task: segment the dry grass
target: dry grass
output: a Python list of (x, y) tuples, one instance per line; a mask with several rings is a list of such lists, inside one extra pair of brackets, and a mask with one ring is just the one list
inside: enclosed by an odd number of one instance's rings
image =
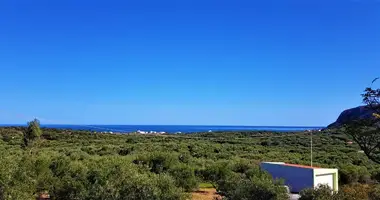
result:
[(192, 200), (208, 200), (221, 199), (220, 195), (216, 194), (216, 190), (213, 188), (201, 188), (203, 189), (199, 189), (199, 190), (192, 193)]

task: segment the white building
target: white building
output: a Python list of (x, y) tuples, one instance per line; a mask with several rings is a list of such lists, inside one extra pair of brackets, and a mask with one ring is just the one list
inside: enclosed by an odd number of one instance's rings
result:
[(261, 168), (271, 174), (274, 179), (283, 179), (285, 183), (290, 189), (291, 193), (298, 193), (304, 189), (317, 187), (320, 184), (326, 184), (334, 191), (338, 191), (338, 170), (336, 169), (321, 168), (301, 165), (289, 164), (281, 162), (261, 162)]

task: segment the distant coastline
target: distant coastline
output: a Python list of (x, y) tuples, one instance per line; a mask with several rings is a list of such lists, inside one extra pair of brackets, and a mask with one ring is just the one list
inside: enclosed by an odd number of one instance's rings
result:
[[(205, 132), (232, 131), (265, 131), (288, 132), (295, 132), (311, 130), (319, 130), (325, 128), (321, 126), (239, 126), (217, 125), (77, 125), (55, 124), (48, 124), (44, 125), (41, 125), (41, 127), (50, 128), (62, 129), (83, 130), (101, 132), (114, 132), (123, 133), (140, 132), (144, 132), (149, 133), (149, 132), (172, 133), (182, 133)], [(0, 127), (9, 126), (24, 126), (26, 125), (14, 124), (0, 124)]]

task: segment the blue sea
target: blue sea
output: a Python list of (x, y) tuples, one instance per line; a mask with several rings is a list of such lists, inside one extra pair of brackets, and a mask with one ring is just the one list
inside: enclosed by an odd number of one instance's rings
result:
[[(223, 126), (201, 125), (40, 125), (43, 127), (50, 128), (65, 129), (82, 130), (86, 130), (100, 132), (112, 132), (127, 133), (139, 131), (148, 132), (152, 132), (179, 133), (207, 132), (226, 131), (267, 131), (290, 132), (295, 132), (309, 130), (317, 130), (325, 127), (317, 127), (283, 126)], [(1, 126), (16, 126), (14, 125), (0, 125)]]

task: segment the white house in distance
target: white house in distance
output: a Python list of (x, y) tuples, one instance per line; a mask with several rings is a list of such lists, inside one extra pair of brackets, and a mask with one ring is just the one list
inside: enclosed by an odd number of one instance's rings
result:
[(317, 187), (320, 184), (328, 185), (333, 191), (338, 191), (338, 170), (336, 169), (321, 168), (301, 165), (289, 164), (282, 162), (261, 162), (261, 168), (271, 174), (274, 179), (283, 179), (285, 183), (289, 188), (292, 193), (298, 193), (304, 189)]

